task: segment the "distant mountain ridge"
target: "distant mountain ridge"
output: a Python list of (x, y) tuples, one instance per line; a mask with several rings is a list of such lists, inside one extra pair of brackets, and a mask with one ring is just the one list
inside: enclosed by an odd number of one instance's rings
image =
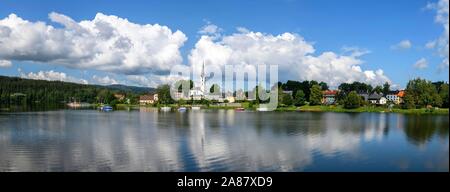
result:
[(52, 85), (56, 82), (61, 82), (62, 84), (71, 85), (78, 85), (83, 87), (88, 86), (86, 87), (93, 86), (91, 87), (105, 88), (113, 91), (130, 92), (137, 94), (153, 93), (156, 89), (155, 88), (147, 87), (131, 86), (119, 84), (109, 85), (84, 84), (69, 82), (54, 80), (56, 81), (44, 80), (31, 79), (19, 77), (1, 76), (0, 74), (0, 79), (2, 83), (15, 82), (23, 81), (23, 83), (27, 84), (28, 87), (29, 83), (35, 84), (39, 83), (39, 84), (47, 82), (49, 84), (47, 85)]
[(152, 93), (157, 89), (149, 87), (129, 86), (120, 84), (115, 84), (113, 85), (100, 85), (100, 86), (115, 90), (117, 90), (127, 92), (132, 92), (137, 94)]

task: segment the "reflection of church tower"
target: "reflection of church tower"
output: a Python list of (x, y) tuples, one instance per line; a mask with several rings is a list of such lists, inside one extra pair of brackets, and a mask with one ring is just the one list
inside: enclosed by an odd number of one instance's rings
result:
[(205, 94), (205, 77), (206, 79), (205, 74), (205, 62), (203, 61), (202, 69), (201, 73), (201, 77), (200, 82), (201, 80), (201, 86), (200, 88), (201, 92), (201, 96), (204, 96)]

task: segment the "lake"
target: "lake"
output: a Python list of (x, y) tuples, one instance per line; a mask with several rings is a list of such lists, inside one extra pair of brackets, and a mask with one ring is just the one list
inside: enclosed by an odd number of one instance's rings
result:
[(65, 110), (34, 112), (0, 112), (0, 171), (307, 171), (311, 172), (322, 171), (449, 171), (449, 119), (447, 115), (412, 115), (385, 113), (330, 113), (308, 112), (261, 112), (225, 110), (208, 110), (180, 112), (160, 112), (150, 109), (142, 108), (141, 110), (102, 112), (95, 110)]

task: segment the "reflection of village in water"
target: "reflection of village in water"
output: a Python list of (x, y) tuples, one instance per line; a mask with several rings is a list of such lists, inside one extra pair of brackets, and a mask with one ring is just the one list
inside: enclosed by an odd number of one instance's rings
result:
[[(164, 113), (153, 111), (149, 108), (142, 108), (143, 111), (117, 112), (106, 114), (93, 111), (62, 111), (40, 112), (4, 116), (0, 116), (0, 155), (0, 171), (24, 171), (28, 170), (43, 171), (65, 170), (96, 171), (304, 171), (367, 170), (372, 171), (395, 170), (448, 170), (448, 116), (412, 116), (400, 114), (370, 113), (278, 113), (237, 112), (233, 110), (206, 110), (183, 113), (170, 112)], [(7, 129), (3, 127), (14, 127), (17, 129)]]

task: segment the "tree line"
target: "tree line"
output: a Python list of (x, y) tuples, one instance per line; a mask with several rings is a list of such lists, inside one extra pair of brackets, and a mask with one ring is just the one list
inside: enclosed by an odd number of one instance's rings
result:
[[(421, 108), (429, 106), (449, 108), (448, 87), (448, 82), (432, 82), (428, 80), (418, 78), (409, 81), (406, 86), (405, 93), (402, 104), (399, 107), (410, 109), (417, 108)], [(271, 88), (278, 88), (278, 100), (279, 106), (302, 106), (307, 104), (312, 105), (321, 105), (323, 98), (323, 91), (329, 90), (329, 86), (325, 82), (309, 81), (297, 81), (289, 80), (284, 83), (280, 82)], [(351, 109), (360, 107), (369, 104), (361, 95), (379, 94), (385, 96), (391, 91), (391, 85), (387, 82), (382, 85), (373, 86), (362, 82), (356, 82), (350, 83), (343, 83), (338, 86), (338, 90), (335, 100), (335, 104)], [(169, 85), (163, 85), (157, 89), (162, 103), (168, 104), (175, 102), (170, 98), (164, 98), (164, 95), (170, 96)], [(256, 94), (256, 100), (249, 101), (253, 104), (265, 103), (269, 101), (261, 101), (257, 94), (261, 86), (257, 86), (250, 91), (245, 91), (244, 94), (248, 98), (251, 93)], [(182, 92), (181, 85), (184, 81), (191, 89), (195, 86), (191, 80), (183, 81), (177, 82), (178, 88), (178, 92)], [(208, 91), (211, 93), (221, 88), (215, 83)], [(232, 95), (237, 96), (236, 90)]]
[[(139, 101), (139, 95), (146, 93), (153, 92), (153, 89), (117, 85), (111, 86), (87, 85), (67, 82), (25, 79), (16, 77), (10, 77), (0, 76), (0, 105), (5, 106), (19, 104), (60, 104), (74, 101), (92, 103), (102, 103), (113, 104), (127, 102), (131, 104), (137, 104)], [(405, 93), (401, 107), (410, 109), (430, 106), (449, 108), (449, 97), (448, 82), (432, 82), (428, 80), (418, 78), (409, 81), (406, 86)], [(327, 83), (314, 81), (296, 81), (290, 80), (284, 83), (280, 82), (272, 88), (277, 88), (278, 92), (279, 106), (322, 105), (323, 91), (330, 89)], [(367, 104), (359, 94), (364, 93), (368, 94), (377, 93), (385, 95), (391, 90), (388, 83), (373, 87), (372, 85), (360, 82), (355, 82), (351, 83), (343, 83), (338, 86), (339, 91), (335, 98), (337, 105), (341, 105), (347, 108), (356, 108)], [(156, 91), (159, 95), (159, 103), (166, 104), (175, 103), (170, 96), (170, 89), (169, 85), (160, 85)], [(221, 88), (216, 84), (207, 89), (210, 93), (217, 92)], [(257, 93), (261, 86), (257, 86), (251, 91), (245, 91), (245, 96), (248, 97), (250, 92)], [(113, 95), (115, 94), (121, 94), (125, 96), (127, 100), (120, 100)], [(261, 101), (256, 95), (256, 99), (250, 102), (256, 104), (267, 102), (268, 101)], [(187, 83), (190, 89), (194, 87), (193, 82), (189, 80)], [(181, 92), (181, 85), (177, 91)], [(197, 102), (201, 104), (209, 101)], [(283, 91), (291, 91), (291, 93), (287, 93)], [(232, 94), (236, 96), (236, 91)]]
[[(10, 77), (0, 76), (0, 106), (19, 105), (35, 105), (62, 104), (70, 102), (102, 103), (110, 104), (114, 104), (128, 101), (133, 104), (138, 103), (138, 99), (143, 90), (136, 87), (122, 86), (115, 85), (111, 86), (89, 85), (65, 82), (57, 81), (36, 80), (19, 78), (17, 77)], [(127, 100), (123, 100), (115, 97), (114, 94), (121, 94), (126, 96)]]

